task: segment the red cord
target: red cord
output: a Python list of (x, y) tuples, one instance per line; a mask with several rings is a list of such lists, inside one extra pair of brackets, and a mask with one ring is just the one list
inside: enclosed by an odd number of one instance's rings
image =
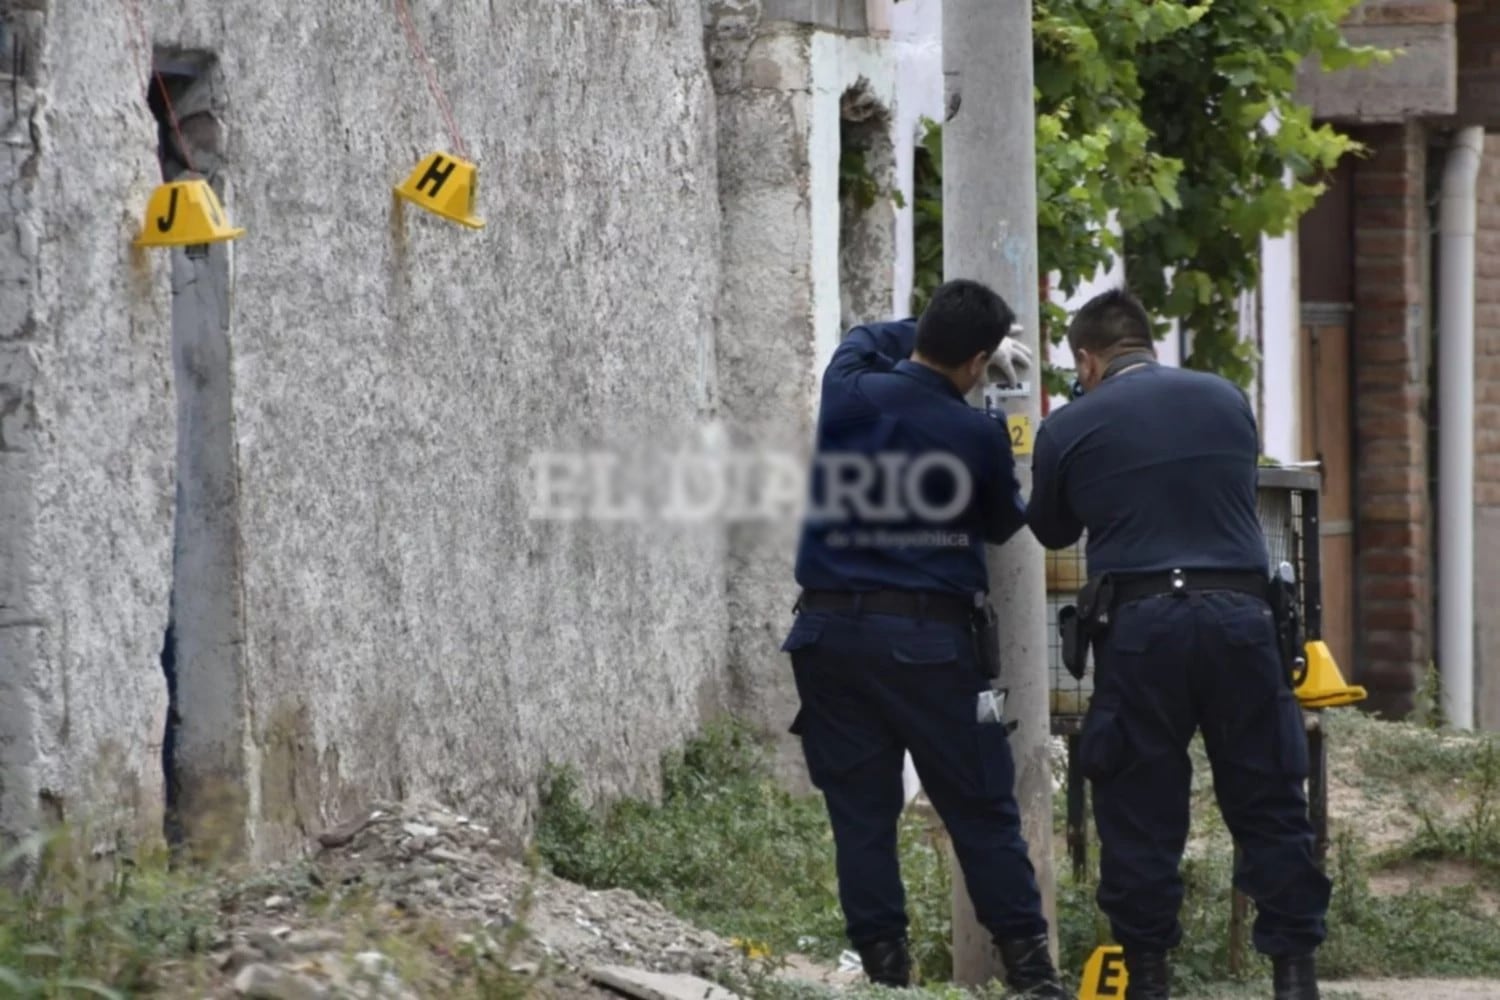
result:
[(197, 173), (187, 144), (182, 134), (177, 116), (166, 86), (159, 70), (154, 70), (155, 78), (159, 89), (168, 112), (173, 131), (176, 137), (186, 165), (189, 171)]
[(421, 65), (433, 96), (446, 123), (457, 154), (464, 159), (470, 159), (466, 146), (459, 132), (453, 112), (445, 94), (442, 89), (431, 61), (426, 53), (411, 17), (406, 0), (396, 0), (396, 10), (405, 32), (414, 57)]
[(149, 93), (150, 81), (153, 75), (168, 113), (170, 122), (188, 171), (197, 172), (161, 72), (154, 65), (154, 53), (141, 9), (139, 0), (129, 0), (127, 9), (131, 17), (134, 29), (132, 40), (138, 50), (143, 68), (142, 89)]

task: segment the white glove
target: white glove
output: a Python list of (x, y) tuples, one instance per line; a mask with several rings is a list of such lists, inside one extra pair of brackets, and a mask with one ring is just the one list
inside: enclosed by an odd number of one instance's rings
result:
[(987, 367), (987, 375), (992, 382), (1010, 386), (1018, 386), (1021, 381), (1017, 374), (1017, 367), (1030, 368), (1032, 363), (1032, 352), (1025, 344), (1009, 336), (1002, 338)]

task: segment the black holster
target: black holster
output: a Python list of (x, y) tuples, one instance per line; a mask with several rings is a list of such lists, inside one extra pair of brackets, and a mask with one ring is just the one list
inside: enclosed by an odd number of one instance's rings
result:
[(1077, 605), (1066, 606), (1059, 610), (1058, 624), (1061, 641), (1061, 657), (1064, 666), (1075, 679), (1081, 681), (1086, 674), (1088, 654), (1092, 641), (1107, 630), (1114, 599), (1114, 589), (1111, 578), (1107, 574), (1088, 581), (1079, 593)]
[(1000, 676), (1002, 668), (998, 622), (993, 606), (987, 601), (980, 601), (975, 609), (972, 626), (977, 654), (981, 669), (985, 677), (994, 680)]
[(1268, 591), (1268, 602), (1271, 607), (1280, 655), (1288, 682), (1295, 689), (1305, 677), (1306, 661), (1303, 649), (1305, 642), (1296, 585), (1279, 577), (1272, 577)]

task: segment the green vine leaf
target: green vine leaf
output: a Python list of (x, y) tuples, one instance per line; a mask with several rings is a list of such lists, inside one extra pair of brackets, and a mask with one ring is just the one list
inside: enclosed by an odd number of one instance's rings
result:
[[(1260, 240), (1291, 231), (1323, 190), (1321, 179), (1341, 158), (1362, 148), (1328, 125), (1313, 125), (1310, 110), (1295, 101), (1297, 69), (1308, 58), (1329, 69), (1388, 61), (1391, 54), (1345, 42), (1338, 25), (1358, 0), (1199, 0), (1036, 0), (1033, 10), (1037, 164), (1039, 267), (1067, 294), (1122, 257), (1130, 287), (1158, 317), (1161, 332), (1175, 320), (1191, 333), (1192, 351), (1184, 363), (1248, 384), (1255, 370), (1254, 347), (1239, 340), (1238, 299), (1259, 282)], [(917, 270), (912, 306), (917, 312), (941, 281), (941, 125), (925, 120), (918, 153), (914, 205)], [(1054, 344), (1062, 339), (1067, 324), (1063, 311), (1046, 302), (1042, 311), (1043, 334)], [(1067, 384), (1062, 374), (1048, 372), (1049, 388)], [(1108, 229), (1111, 218), (1124, 234), (1123, 240)]]

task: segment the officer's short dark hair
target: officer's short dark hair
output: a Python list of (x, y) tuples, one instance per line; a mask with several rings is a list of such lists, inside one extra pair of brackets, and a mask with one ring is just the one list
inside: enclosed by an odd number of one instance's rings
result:
[(988, 354), (994, 352), (1015, 321), (1015, 313), (997, 293), (983, 283), (967, 279), (956, 279), (945, 283), (936, 290), (917, 324), (916, 352), (937, 364), (952, 368), (964, 364), (981, 352)]
[(1067, 335), (1070, 348), (1074, 351), (1086, 350), (1094, 354), (1106, 354), (1125, 349), (1151, 349), (1154, 341), (1150, 318), (1142, 304), (1132, 295), (1123, 289), (1113, 289), (1095, 296), (1077, 311), (1069, 326)]

